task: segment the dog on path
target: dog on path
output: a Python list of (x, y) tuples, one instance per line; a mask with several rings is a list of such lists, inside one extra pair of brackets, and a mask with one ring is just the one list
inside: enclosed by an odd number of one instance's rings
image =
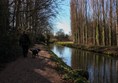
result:
[(31, 48), (30, 51), (32, 52), (32, 56), (34, 59), (37, 55), (38, 57), (38, 52), (41, 50), (38, 48)]

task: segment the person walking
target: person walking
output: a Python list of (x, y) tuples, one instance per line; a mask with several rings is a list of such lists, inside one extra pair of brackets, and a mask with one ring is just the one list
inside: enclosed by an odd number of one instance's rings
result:
[(24, 33), (20, 36), (19, 40), (19, 44), (22, 48), (24, 58), (25, 57), (27, 57), (28, 51), (30, 44), (30, 39), (28, 35), (27, 36), (26, 32), (22, 32)]

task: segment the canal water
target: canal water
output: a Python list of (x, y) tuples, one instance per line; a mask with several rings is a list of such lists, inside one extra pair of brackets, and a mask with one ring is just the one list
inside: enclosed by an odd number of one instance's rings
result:
[(90, 83), (118, 83), (118, 59), (116, 58), (110, 58), (110, 57), (95, 53), (86, 51), (84, 51), (77, 49), (61, 46), (53, 45), (55, 46), (51, 46), (51, 50), (59, 57), (61, 57), (66, 64), (70, 66), (74, 69), (83, 69), (88, 71), (89, 75), (89, 79)]

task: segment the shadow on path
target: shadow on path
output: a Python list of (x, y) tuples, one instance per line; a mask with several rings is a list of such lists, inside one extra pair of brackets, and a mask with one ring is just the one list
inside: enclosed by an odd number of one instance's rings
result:
[(31, 54), (30, 51), (27, 58), (21, 57), (15, 61), (8, 64), (5, 69), (1, 72), (0, 73), (0, 83), (62, 83), (62, 81), (60, 77), (54, 69), (50, 67), (49, 63), (52, 63), (50, 59), (49, 60), (50, 54), (48, 52), (43, 49), (43, 46), (37, 45), (40, 49), (41, 47), (41, 51), (40, 51), (38, 56), (35, 58), (31, 58)]
[[(16, 61), (11, 63), (11, 64), (7, 66), (5, 70), (0, 73), (0, 83), (52, 83), (51, 81), (47, 79), (42, 75), (41, 76), (40, 71), (45, 71), (45, 63), (47, 63), (43, 60), (39, 58), (37, 59), (38, 58), (34, 59), (29, 57), (30, 58), (21, 58)], [(36, 70), (41, 70), (37, 72)]]

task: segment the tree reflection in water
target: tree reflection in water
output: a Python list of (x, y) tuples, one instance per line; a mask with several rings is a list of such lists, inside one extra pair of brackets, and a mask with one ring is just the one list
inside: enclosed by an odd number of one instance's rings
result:
[(83, 69), (88, 71), (89, 73), (89, 77), (90, 83), (118, 83), (118, 59), (112, 58), (107, 57), (100, 54), (84, 51), (76, 49), (68, 48), (69, 47), (55, 46), (57, 45), (53, 46), (52, 51), (60, 57), (64, 56), (62, 57), (64, 57), (64, 61), (70, 66), (74, 69)]

